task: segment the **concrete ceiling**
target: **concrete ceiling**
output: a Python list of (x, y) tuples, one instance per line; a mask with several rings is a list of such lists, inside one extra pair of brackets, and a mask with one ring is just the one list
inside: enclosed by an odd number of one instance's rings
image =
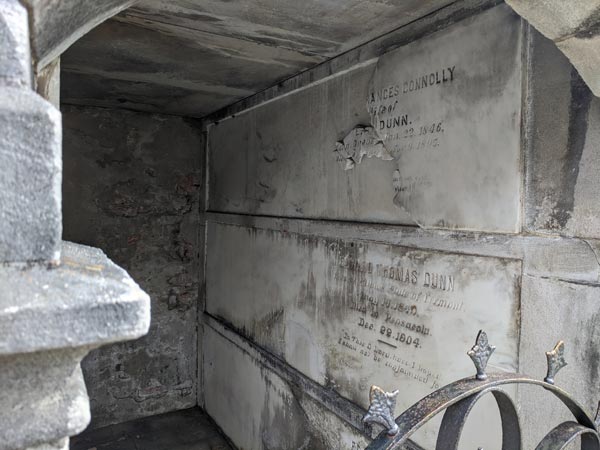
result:
[(201, 117), (262, 90), (282, 80), (404, 25), (449, 4), (455, 0), (143, 0), (92, 30), (62, 55), (61, 96), (62, 103), (115, 107), (196, 117)]

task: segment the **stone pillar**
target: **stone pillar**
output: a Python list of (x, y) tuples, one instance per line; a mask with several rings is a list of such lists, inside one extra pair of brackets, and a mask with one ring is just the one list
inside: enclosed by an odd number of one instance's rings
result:
[(0, 139), (0, 289), (0, 450), (67, 450), (69, 437), (82, 431), (90, 421), (88, 398), (80, 366), (81, 359), (92, 349), (106, 343), (135, 338), (147, 333), (149, 325), (149, 298), (122, 269), (113, 264), (100, 250), (61, 241), (61, 172), (61, 116), (57, 108), (33, 91), (27, 10), (16, 0), (0, 0)]

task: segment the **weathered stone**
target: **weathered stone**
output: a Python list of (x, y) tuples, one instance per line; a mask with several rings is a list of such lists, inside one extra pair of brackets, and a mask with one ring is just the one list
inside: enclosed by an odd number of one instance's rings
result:
[(600, 62), (600, 54), (598, 50), (600, 18), (600, 0), (575, 0), (566, 2), (562, 0), (507, 0), (508, 4), (545, 36), (553, 40), (561, 50), (571, 61), (594, 94), (600, 97), (600, 76), (595, 69)]
[[(0, 412), (0, 421), (2, 425), (0, 432), (0, 450), (20, 450), (31, 446), (40, 445), (50, 442), (79, 433), (86, 427), (90, 419), (86, 390), (79, 363), (89, 349), (85, 348), (69, 349), (4, 356), (0, 356), (0, 402), (3, 406)], [(71, 316), (71, 320), (77, 320), (77, 316)]]
[(58, 109), (60, 109), (60, 85), (61, 71), (60, 58), (57, 58), (38, 72), (36, 78), (36, 91), (44, 98), (54, 105)]
[(40, 265), (25, 267), (21, 265), (7, 265), (0, 270), (0, 284), (4, 287), (0, 300), (0, 403), (3, 407), (0, 411), (0, 450), (14, 450), (53, 441), (78, 433), (86, 427), (90, 419), (87, 395), (79, 363), (85, 354), (93, 347), (117, 340), (136, 338), (146, 333), (149, 326), (149, 298), (128, 276), (126, 272), (115, 265), (99, 250), (64, 242), (60, 265), (47, 267)]
[(47, 443), (39, 445), (40, 446), (31, 447), (25, 450), (69, 450), (69, 440), (70, 439), (66, 438), (60, 440), (53, 443)]
[(278, 449), (283, 450), (309, 449), (320, 450), (363, 450), (369, 442), (359, 430), (345, 422), (302, 391), (301, 387), (292, 385), (273, 372), (250, 346), (239, 347), (210, 327), (206, 327), (203, 338), (204, 356), (203, 375), (206, 385), (211, 387), (205, 391), (205, 404), (206, 410), (238, 448), (246, 448), (260, 450)]
[(393, 206), (392, 166), (389, 161), (371, 158), (364, 161), (358, 169), (345, 171), (336, 158), (335, 143), (342, 140), (358, 124), (369, 124), (369, 116), (365, 104), (369, 82), (375, 65), (369, 64), (263, 105), (209, 127), (209, 209), (216, 211), (277, 216), (379, 221), (411, 223), (410, 218)]
[(521, 178), (520, 156), (521, 116), (521, 21), (506, 7), (497, 7), (435, 34), (383, 55), (379, 60), (367, 102), (371, 116), (371, 122), (383, 144), (395, 159), (393, 182), (394, 194), (393, 203), (416, 223), (423, 227), (472, 229), (492, 231), (515, 232), (520, 229), (520, 202)]
[(594, 283), (600, 281), (600, 241), (592, 239), (575, 239), (556, 236), (545, 236), (487, 233), (461, 233), (439, 230), (424, 230), (416, 227), (396, 226), (381, 224), (361, 224), (345, 222), (334, 222), (277, 218), (208, 213), (209, 221), (237, 226), (249, 227), (259, 230), (270, 230), (315, 236), (332, 239), (384, 242), (388, 244), (422, 249), (426, 250), (433, 249), (443, 252), (473, 254), (494, 257), (523, 260), (523, 274), (541, 277), (550, 277), (577, 282)]
[[(209, 127), (209, 183), (212, 194), (208, 203), (211, 210), (249, 214), (353, 220), (407, 224), (436, 228), (455, 228), (515, 232), (520, 228), (520, 192), (522, 180), (520, 172), (521, 48), (520, 21), (507, 7), (499, 6), (381, 57), (373, 83), (369, 85), (374, 68), (369, 64), (222, 121)], [(369, 108), (391, 107), (387, 113), (379, 112), (372, 124), (394, 162), (387, 157), (366, 159), (353, 170), (344, 170), (349, 156), (333, 150), (356, 127), (371, 121), (364, 105), (369, 99)], [(433, 77), (433, 86), (415, 92), (415, 79), (421, 80), (423, 74)], [(381, 122), (390, 122), (390, 129), (378, 130)], [(440, 82), (447, 80), (445, 86), (437, 85), (436, 73)], [(494, 72), (493, 81), (485, 75)]]
[[(550, 351), (559, 340), (565, 341), (565, 357), (568, 365), (556, 375), (556, 384), (567, 391), (588, 410), (593, 418), (600, 397), (598, 390), (600, 383), (600, 351), (598, 345), (600, 341), (600, 329), (597, 324), (600, 319), (600, 285), (571, 283), (553, 279), (543, 279), (532, 277), (524, 277), (522, 284), (522, 319), (520, 353), (520, 371), (540, 379), (545, 376), (547, 364), (545, 352)], [(526, 432), (524, 444), (524, 448), (533, 448), (546, 432), (563, 420), (573, 420), (568, 410), (553, 396), (537, 388), (522, 388), (519, 392), (519, 401), (523, 428)]]
[(199, 221), (198, 207), (203, 188), (201, 171), (203, 142), (198, 121), (164, 115), (154, 115), (117, 110), (63, 106), (64, 138), (64, 176), (63, 195), (64, 235), (67, 239), (101, 248), (119, 265), (127, 268), (129, 273), (152, 298), (152, 323), (149, 334), (143, 340), (106, 347), (93, 351), (82, 363), (88, 387), (92, 412), (92, 428), (135, 418), (194, 406), (196, 394), (197, 341), (196, 322), (200, 276), (199, 254), (202, 247), (198, 241)]
[[(453, 4), (454, 0), (412, 0), (391, 5), (377, 0), (346, 0), (342, 3), (313, 1), (309, 7), (295, 2), (278, 2), (276, 9), (257, 1), (246, 2), (243, 8), (223, 0), (184, 1), (180, 0), (143, 0), (86, 35), (64, 54), (64, 97), (69, 103), (110, 107), (125, 107), (142, 111), (201, 117), (248, 97), (300, 72), (412, 22), (417, 18)], [(239, 76), (239, 67), (244, 67), (244, 76)], [(202, 64), (189, 64), (188, 61), (202, 61)]]
[[(129, 277), (126, 272), (110, 261), (100, 250), (65, 242), (62, 247), (63, 255), (58, 266), (50, 267), (39, 265), (26, 269), (10, 266), (0, 271), (0, 284), (6, 287), (0, 296), (0, 355), (35, 352), (70, 347), (98, 346), (102, 344), (141, 336), (146, 333), (149, 325), (149, 298)], [(77, 326), (65, 326), (72, 323), (76, 316)], [(37, 324), (33, 329), (31, 323)]]
[(361, 163), (364, 157), (370, 158), (374, 157), (389, 161), (394, 159), (376, 133), (373, 127), (355, 127), (342, 141), (335, 143), (335, 151), (337, 160), (341, 163), (345, 170), (352, 170), (356, 165)]
[(31, 36), (32, 51), (34, 56), (37, 70), (41, 69), (61, 55), (68, 47), (90, 30), (109, 18), (135, 3), (135, 0), (104, 0), (100, 2), (93, 2), (86, 0), (23, 0), (30, 12), (32, 25)]
[[(351, 241), (214, 224), (209, 222), (207, 264), (207, 312), (229, 323), (243, 334), (281, 357), (310, 378), (333, 389), (364, 407), (368, 405), (369, 385), (376, 384), (389, 390), (403, 385), (398, 401), (399, 412), (437, 388), (473, 372), (472, 363), (464, 354), (472, 345), (477, 328), (485, 328), (498, 347), (493, 362), (495, 369), (516, 370), (517, 362), (520, 261), (419, 250), (361, 241)], [(422, 439), (427, 443), (434, 441), (432, 434)]]
[(600, 74), (597, 69), (600, 64), (600, 5), (598, 11), (597, 23), (594, 23), (594, 29), (587, 34), (570, 36), (555, 42), (559, 49), (568, 57), (570, 61), (576, 68), (582, 78), (591, 90), (596, 96), (600, 96)]
[(600, 208), (597, 201), (600, 182), (594, 174), (600, 169), (600, 162), (596, 149), (600, 140), (600, 102), (592, 93), (573, 67), (551, 41), (534, 32), (532, 36), (532, 53), (531, 111), (530, 120), (531, 131), (526, 178), (527, 182), (525, 210), (527, 228), (533, 231), (594, 238), (600, 237)]
[(506, 0), (506, 3), (510, 5), (516, 12), (528, 21), (538, 30), (547, 37), (554, 40), (573, 34), (587, 25), (594, 25), (594, 19), (599, 19), (598, 14), (600, 7), (600, 0), (572, 0), (568, 1), (560, 0)]
[(0, 165), (2, 169), (0, 176), (0, 261), (57, 260), (59, 256), (61, 233), (61, 120), (60, 113), (54, 107), (32, 91), (13, 88), (0, 88)]
[(29, 45), (29, 34), (27, 10), (21, 4), (18, 0), (0, 0), (0, 7), (0, 57), (0, 86), (27, 87), (31, 87), (31, 61)]
[(97, 429), (87, 429), (82, 434), (72, 437), (70, 441), (70, 450), (91, 450), (95, 449), (112, 450), (132, 450), (136, 449), (143, 450), (234, 450), (228, 443), (208, 415), (199, 408), (195, 407), (133, 420)]

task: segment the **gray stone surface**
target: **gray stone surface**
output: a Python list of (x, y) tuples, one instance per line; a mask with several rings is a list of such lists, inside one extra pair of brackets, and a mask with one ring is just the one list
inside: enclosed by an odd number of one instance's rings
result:
[(600, 0), (575, 0), (567, 2), (560, 0), (507, 0), (508, 4), (545, 36), (553, 40), (561, 50), (571, 61), (590, 88), (596, 96), (600, 96), (600, 75), (596, 69), (600, 61), (600, 51), (598, 51), (598, 27), (600, 23)]
[(66, 439), (61, 439), (52, 443), (45, 443), (38, 446), (28, 448), (27, 450), (69, 450), (69, 438), (64, 438)]
[(0, 283), (3, 287), (0, 299), (0, 402), (0, 450), (15, 450), (60, 439), (80, 432), (88, 425), (90, 417), (87, 394), (79, 362), (91, 348), (114, 341), (137, 338), (147, 332), (150, 320), (149, 297), (134, 283), (124, 270), (116, 266), (99, 250), (64, 242), (60, 264), (55, 266), (43, 266), (5, 265), (0, 272)]
[[(521, 108), (520, 21), (506, 6), (500, 6), (380, 57), (372, 83), (374, 67), (368, 64), (214, 124), (209, 129), (209, 209), (224, 212), (414, 224), (426, 227), (515, 232), (520, 228), (520, 193), (522, 182), (520, 163)], [(352, 170), (343, 170), (347, 167), (336, 147), (354, 128), (370, 121), (395, 161), (387, 157), (366, 158)], [(421, 82), (422, 74), (433, 77), (433, 86), (416, 90), (414, 80)], [(370, 118), (365, 110), (367, 102), (370, 110), (389, 106), (393, 111)], [(391, 122), (390, 129), (380, 130), (380, 122)], [(437, 85), (436, 77), (448, 80), (447, 85)], [(486, 30), (484, 39), (474, 39)], [(388, 89), (398, 93), (389, 98)], [(451, 76), (446, 67), (454, 68)], [(464, 49), (453, 53), (451, 48)]]
[[(83, 377), (79, 363), (90, 348), (67, 349), (14, 355), (0, 356), (0, 400), (2, 407), (0, 414), (1, 427), (0, 432), (0, 450), (19, 450), (40, 445), (42, 449), (54, 449), (46, 444), (80, 432), (86, 427), (90, 419), (89, 406)], [(71, 316), (70, 320), (77, 320), (77, 316)]]
[[(435, 389), (473, 372), (472, 362), (464, 356), (473, 343), (477, 330), (485, 328), (498, 347), (491, 366), (495, 370), (516, 371), (518, 362), (519, 322), (519, 283), (521, 263), (514, 260), (417, 250), (412, 248), (288, 233), (209, 223), (207, 239), (207, 312), (229, 324), (245, 336), (282, 358), (300, 372), (366, 408), (370, 384), (375, 384), (389, 390), (403, 386), (397, 402), (398, 413)], [(418, 442), (426, 446), (435, 442), (435, 435), (426, 433)]]
[[(66, 52), (63, 59), (65, 76), (63, 101), (76, 104), (116, 107), (200, 117), (247, 97), (291, 76), (453, 3), (455, 0), (410, 0), (393, 3), (374, 0), (319, 1), (279, 1), (274, 4), (253, 0), (238, 4), (223, 0), (188, 1), (184, 0), (142, 0), (87, 35)], [(103, 7), (94, 5), (93, 11)]]
[(0, 87), (0, 165), (2, 169), (0, 176), (0, 260), (7, 261), (57, 260), (59, 256), (62, 223), (61, 222), (61, 114), (49, 103), (33, 92), (25, 89)]
[(36, 78), (36, 90), (40, 95), (51, 103), (57, 108), (60, 108), (60, 85), (61, 71), (60, 58), (57, 58), (38, 72)]
[[(546, 372), (546, 363), (545, 352), (551, 350), (559, 340), (565, 341), (565, 358), (568, 365), (560, 371), (556, 378), (556, 384), (570, 393), (585, 407), (593, 418), (600, 399), (600, 353), (598, 344), (600, 340), (600, 329), (597, 324), (600, 319), (600, 284), (591, 285), (568, 283), (560, 280), (524, 277), (523, 282), (521, 361), (520, 368), (522, 372), (542, 379)], [(519, 393), (519, 402), (523, 420), (522, 425), (527, 431), (524, 448), (532, 448), (543, 436), (543, 432), (549, 430), (563, 420), (572, 420), (569, 410), (551, 395), (544, 395), (540, 389), (523, 389)]]
[(231, 450), (231, 448), (209, 417), (200, 408), (193, 408), (135, 420), (119, 424), (96, 429), (89, 429), (71, 439), (70, 450), (88, 450), (92, 449), (117, 450)]
[(211, 327), (206, 327), (203, 340), (204, 352), (204, 380), (209, 389), (205, 390), (205, 406), (208, 413), (218, 424), (236, 447), (257, 450), (295, 450), (299, 449), (324, 450), (355, 450), (364, 449), (368, 442), (360, 430), (346, 423), (302, 390), (301, 386), (295, 385), (272, 371), (262, 357), (249, 346), (232, 336), (222, 334)]
[(586, 25), (592, 25), (590, 19), (596, 17), (600, 8), (600, 1), (596, 0), (573, 0), (566, 2), (562, 0), (506, 0), (506, 3), (510, 5), (516, 12), (530, 22), (536, 29), (549, 38), (556, 39), (564, 37), (575, 33)]
[(593, 22), (589, 29), (585, 29), (581, 32), (571, 36), (566, 37), (556, 42), (557, 47), (567, 56), (572, 64), (576, 67), (579, 74), (596, 96), (600, 96), (600, 74), (598, 74), (597, 68), (600, 63), (600, 35), (597, 30), (600, 25), (600, 6), (597, 6), (596, 16), (593, 17)]
[(341, 140), (358, 124), (369, 124), (369, 117), (365, 101), (374, 66), (370, 64), (284, 97), (209, 127), (209, 210), (261, 215), (380, 221), (398, 221), (404, 218), (393, 205), (392, 167), (389, 161), (371, 158), (364, 161), (359, 170), (345, 171), (338, 161), (334, 152), (336, 142)]
[(574, 68), (551, 41), (534, 32), (532, 38), (531, 134), (529, 152), (527, 157), (526, 226), (530, 231), (596, 238), (600, 236), (600, 210), (597, 200), (600, 189), (600, 182), (595, 175), (600, 168), (600, 161), (596, 151), (600, 137), (600, 101), (595, 97)]
[(600, 265), (597, 254), (600, 247), (600, 241), (591, 239), (586, 240), (560, 237), (546, 237), (538, 235), (491, 234), (479, 233), (461, 233), (439, 230), (424, 230), (415, 227), (309, 220), (208, 213), (207, 220), (215, 223), (261, 230), (300, 234), (333, 239), (369, 241), (428, 250), (523, 260), (523, 274), (544, 278), (553, 278), (581, 284), (592, 284), (600, 281)]
[[(125, 271), (114, 264), (100, 250), (64, 242), (62, 248), (63, 255), (58, 266), (37, 265), (25, 270), (20, 266), (9, 266), (0, 272), (0, 284), (5, 287), (0, 298), (0, 355), (35, 352), (75, 346), (92, 346), (141, 336), (146, 333), (149, 325), (149, 312), (148, 297), (128, 275)], [(74, 318), (78, 319), (75, 326), (67, 326)], [(33, 329), (31, 323), (37, 324)]]
[(395, 160), (393, 178), (393, 204), (421, 227), (454, 228), (509, 232), (518, 232), (520, 227), (521, 161), (521, 21), (508, 7), (500, 6), (381, 56), (369, 92), (367, 103), (372, 116), (371, 123), (383, 144)]
[(32, 24), (31, 37), (32, 52), (35, 60), (35, 66), (38, 71), (61, 55), (68, 47), (89, 31), (107, 19), (135, 3), (135, 0), (104, 0), (100, 2), (85, 0), (23, 0), (30, 12), (30, 23)]
[[(254, 231), (247, 241), (254, 241), (266, 231), (272, 238), (258, 257), (254, 257), (254, 266), (251, 273), (268, 273), (232, 295), (238, 297), (254, 298), (250, 285), (269, 291), (257, 300), (241, 305), (243, 312), (263, 305), (263, 297), (284, 298), (295, 295), (291, 288), (279, 291), (274, 288), (283, 271), (289, 272), (299, 265), (289, 258), (274, 269), (268, 269), (269, 258), (273, 256), (272, 248), (284, 245), (287, 238), (276, 239), (276, 235), (292, 237), (298, 232), (310, 238), (364, 242), (369, 240), (430, 250), (436, 249), (464, 254), (472, 253), (505, 258), (515, 258), (523, 261), (523, 287), (519, 295), (521, 315), (518, 370), (541, 379), (545, 374), (545, 351), (550, 350), (558, 339), (566, 339), (569, 365), (559, 374), (557, 383), (572, 392), (576, 399), (591, 409), (595, 406), (598, 374), (594, 353), (598, 338), (593, 322), (600, 309), (597, 296), (600, 266), (596, 256), (599, 241), (553, 237), (466, 233), (462, 234), (413, 228), (372, 224), (355, 224), (305, 220), (208, 214), (209, 223), (230, 224), (242, 230), (250, 226)], [(564, 415), (565, 410), (540, 389), (521, 388), (517, 397), (523, 413), (527, 448), (533, 448), (550, 425)], [(274, 314), (271, 328), (262, 323), (255, 326), (238, 327), (228, 319), (231, 334), (240, 333), (263, 345), (266, 340), (281, 345), (278, 339), (282, 328)], [(239, 279), (233, 276), (236, 263), (231, 261), (229, 274), (236, 285)], [(209, 234), (209, 248), (218, 248), (215, 239)], [(316, 339), (319, 334), (317, 327), (309, 327), (310, 334)], [(209, 312), (225, 307), (218, 304), (211, 306), (209, 297)], [(236, 241), (230, 240), (219, 249), (235, 245)], [(313, 265), (314, 274), (323, 273), (317, 265)], [(295, 314), (291, 318), (296, 321), (301, 315)], [(494, 418), (486, 416), (488, 421), (494, 424)], [(325, 308), (320, 308), (319, 315), (325, 314)], [(493, 357), (491, 370), (496, 370)], [(300, 306), (300, 295), (295, 302)], [(319, 251), (313, 250), (314, 257)], [(230, 301), (228, 296), (224, 304)]]
[(197, 335), (196, 330), (196, 316), (199, 284), (199, 254), (201, 247), (198, 207), (202, 189), (202, 140), (200, 128), (195, 121), (174, 117), (92, 108), (65, 107), (63, 111), (64, 129), (64, 234), (67, 239), (101, 248), (116, 262), (126, 269), (150, 296), (152, 303), (152, 323), (149, 334), (141, 340), (103, 348), (93, 352), (83, 362), (84, 373), (88, 384), (92, 409), (92, 426), (100, 426), (148, 415), (194, 406), (196, 402)]
[(29, 43), (29, 32), (27, 11), (23, 5), (17, 0), (2, 0), (0, 3), (0, 41), (2, 44), (0, 47), (0, 85), (18, 87), (31, 87), (31, 61)]

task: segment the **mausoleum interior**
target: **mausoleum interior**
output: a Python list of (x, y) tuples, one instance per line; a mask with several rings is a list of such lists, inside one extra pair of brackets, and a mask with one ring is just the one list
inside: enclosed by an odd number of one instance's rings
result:
[(0, 287), (0, 450), (274, 450), (479, 449), (600, 449), (596, 411), (600, 400), (600, 123), (600, 0), (240, 0), (0, 0)]

